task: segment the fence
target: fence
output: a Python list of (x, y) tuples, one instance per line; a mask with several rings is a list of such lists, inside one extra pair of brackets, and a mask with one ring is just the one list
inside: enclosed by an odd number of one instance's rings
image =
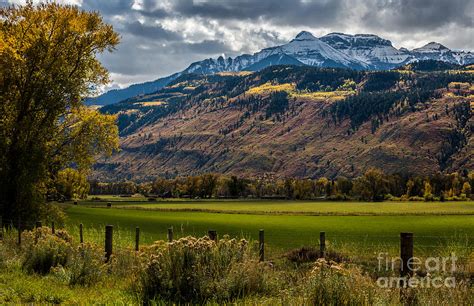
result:
[[(400, 276), (409, 276), (410, 270), (408, 266), (410, 260), (414, 255), (414, 234), (410, 232), (401, 232), (399, 238)], [(106, 225), (104, 233), (104, 245), (105, 261), (107, 262), (113, 253), (114, 229), (114, 225)], [(16, 222), (16, 227), (18, 233), (17, 244), (22, 245), (21, 234), (24, 229), (38, 228), (43, 226), (41, 220), (33, 223)], [(258, 255), (260, 261), (265, 261), (265, 232), (261, 228), (258, 233)], [(319, 232), (319, 253), (320, 257), (325, 258), (327, 249), (326, 238), (326, 232)], [(11, 220), (3, 220), (0, 215), (0, 240), (3, 240), (5, 228), (14, 228), (15, 223)], [(134, 244), (134, 250), (139, 252), (141, 233), (139, 226), (135, 227)], [(213, 229), (209, 229), (207, 235), (211, 241), (218, 241), (218, 235), (217, 231)], [(84, 244), (84, 227), (81, 222), (78, 227), (79, 229), (79, 242)], [(167, 241), (171, 243), (174, 239), (174, 232), (172, 227), (167, 229)], [(50, 222), (52, 235), (56, 232), (55, 226), (54, 222)], [(345, 235), (345, 237), (353, 237), (360, 240), (360, 235)], [(392, 238), (394, 236), (381, 236), (379, 237)], [(423, 246), (426, 247), (440, 247), (433, 245)], [(437, 236), (420, 236), (423, 237), (439, 237)]]

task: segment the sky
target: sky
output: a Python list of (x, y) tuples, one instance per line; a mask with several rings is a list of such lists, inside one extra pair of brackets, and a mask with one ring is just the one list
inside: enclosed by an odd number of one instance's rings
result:
[[(121, 43), (114, 52), (100, 55), (100, 60), (109, 70), (112, 82), (109, 88), (122, 88), (134, 83), (153, 80), (183, 70), (193, 62), (222, 55), (234, 57), (243, 53), (254, 53), (263, 48), (286, 43), (302, 30), (308, 31), (319, 37), (332, 32), (342, 32), (350, 34), (369, 33), (391, 40), (395, 47), (416, 48), (432, 41), (439, 42), (452, 49), (469, 50), (474, 51), (474, 0), (274, 0), (64, 0), (57, 0), (57, 2), (77, 5), (86, 10), (101, 12), (105, 22), (112, 24), (121, 37)], [(24, 3), (24, 0), (0, 0), (0, 5), (11, 3)]]

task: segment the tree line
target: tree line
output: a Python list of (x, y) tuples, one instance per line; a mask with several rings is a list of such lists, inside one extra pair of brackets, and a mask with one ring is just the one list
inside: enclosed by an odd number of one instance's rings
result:
[[(252, 179), (216, 174), (207, 174), (169, 179), (159, 178), (152, 182), (146, 182), (138, 183), (130, 181), (108, 183), (95, 181), (90, 182), (90, 187), (89, 191), (91, 195), (103, 195), (108, 194), (128, 196), (135, 194), (141, 194), (152, 199), (159, 197), (168, 198), (249, 198), (274, 199), (314, 200), (318, 199), (333, 200), (357, 200), (372, 201), (395, 200), (432, 201), (463, 200), (469, 199), (473, 196), (472, 189), (474, 182), (474, 172), (463, 171), (463, 173), (439, 174), (428, 176), (413, 176), (398, 174), (385, 174), (379, 169), (371, 168), (362, 175), (353, 179), (342, 177), (331, 179), (324, 177), (313, 179), (300, 179), (294, 178), (278, 179), (266, 177)], [(86, 192), (82, 196), (87, 196)]]

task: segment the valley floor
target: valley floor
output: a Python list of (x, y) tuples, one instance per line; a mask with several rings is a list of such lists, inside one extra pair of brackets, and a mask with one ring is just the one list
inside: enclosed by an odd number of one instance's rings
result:
[[(474, 243), (474, 202), (384, 202), (380, 203), (358, 202), (322, 202), (254, 200), (175, 200), (152, 202), (146, 202), (139, 198), (105, 197), (106, 202), (88, 201), (80, 202), (78, 206), (67, 206), (68, 227), (72, 233), (77, 233), (79, 223), (83, 223), (85, 227), (91, 229), (86, 235), (90, 235), (90, 239), (101, 241), (104, 224), (113, 224), (128, 243), (132, 245), (136, 226), (140, 227), (143, 242), (147, 243), (166, 238), (168, 228), (173, 227), (175, 237), (183, 237), (188, 235), (201, 236), (206, 235), (209, 229), (216, 230), (220, 235), (225, 234), (235, 237), (257, 239), (259, 229), (264, 229), (268, 248), (278, 253), (292, 248), (317, 245), (319, 240), (319, 232), (324, 231), (330, 243), (358, 248), (398, 248), (400, 232), (413, 232), (415, 237), (415, 247), (423, 252), (453, 240)], [(112, 203), (112, 209), (105, 208), (108, 201)]]

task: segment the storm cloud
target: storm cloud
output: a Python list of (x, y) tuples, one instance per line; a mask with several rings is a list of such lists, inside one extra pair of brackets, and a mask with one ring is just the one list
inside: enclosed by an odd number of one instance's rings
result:
[[(232, 56), (244, 53), (252, 53), (264, 48), (290, 41), (300, 30), (308, 30), (318, 37), (331, 32), (360, 33), (372, 33), (391, 40), (396, 47), (416, 48), (432, 41), (437, 41), (453, 49), (474, 50), (474, 0), (266, 0), (65, 0), (57, 2), (76, 4), (86, 10), (99, 11), (106, 22), (111, 23), (122, 38), (122, 42), (114, 53), (101, 55), (101, 59), (110, 72), (115, 85), (125, 86), (132, 83), (151, 80), (185, 69), (192, 62), (221, 55)], [(23, 0), (0, 0), (1, 5), (8, 3), (23, 3)]]

